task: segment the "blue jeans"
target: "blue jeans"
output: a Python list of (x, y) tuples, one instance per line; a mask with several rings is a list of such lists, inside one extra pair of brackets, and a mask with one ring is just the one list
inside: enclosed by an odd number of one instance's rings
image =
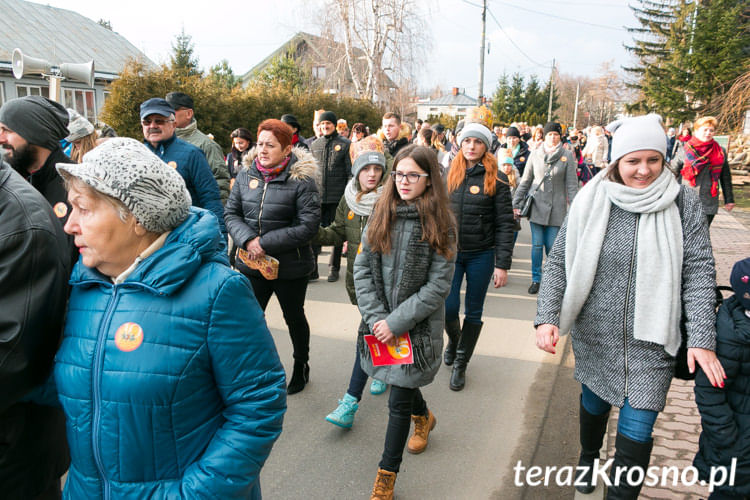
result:
[(548, 256), (559, 230), (559, 226), (545, 226), (530, 222), (532, 238), (532, 249), (531, 253), (532, 269), (532, 282), (540, 283), (542, 272), (543, 249)]
[(481, 322), (484, 303), (489, 284), (494, 272), (495, 252), (494, 248), (488, 250), (473, 252), (457, 252), (455, 270), (450, 293), (446, 300), (445, 309), (446, 321), (455, 321), (459, 319), (460, 299), (460, 292), (464, 274), (466, 275), (466, 290), (464, 308), (465, 322), (477, 324)]
[[(626, 398), (623, 406), (620, 410), (618, 421), (618, 432), (623, 435), (634, 441), (644, 443), (651, 442), (653, 427), (658, 415), (656, 411), (632, 408), (629, 403), (628, 398)], [(594, 415), (601, 415), (610, 410), (611, 405), (594, 394), (586, 385), (582, 384), (582, 404), (586, 411)]]

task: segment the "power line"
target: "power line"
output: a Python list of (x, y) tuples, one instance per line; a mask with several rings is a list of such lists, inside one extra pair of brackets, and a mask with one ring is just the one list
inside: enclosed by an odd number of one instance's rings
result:
[(545, 16), (576, 23), (600, 28), (618, 31), (628, 31), (624, 28), (620, 28), (612, 26), (593, 23), (588, 22), (576, 19), (569, 18), (555, 14), (551, 14), (544, 12), (531, 9), (513, 4), (502, 2), (497, 2), (498, 4), (507, 6)]
[[(565, 0), (565, 6), (585, 6), (606, 7), (629, 8), (629, 6), (620, 2), (612, 3), (606, 3), (602, 1), (594, 2), (582, 2), (567, 0)], [(535, 3), (542, 3), (553, 4), (560, 7), (560, 0), (535, 0)]]
[(546, 65), (539, 63), (526, 54), (514, 41), (511, 36), (507, 33), (497, 19), (492, 11), (488, 7), (487, 11), (498, 26), (501, 31), (515, 48), (533, 64), (539, 67), (546, 67)]

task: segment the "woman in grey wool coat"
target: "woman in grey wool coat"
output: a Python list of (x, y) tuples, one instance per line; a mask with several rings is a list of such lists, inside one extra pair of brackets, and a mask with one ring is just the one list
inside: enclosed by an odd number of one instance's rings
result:
[(627, 473), (633, 467), (647, 468), (651, 454), (653, 423), (664, 406), (673, 375), (676, 355), (681, 343), (680, 318), (686, 316), (688, 366), (693, 370), (697, 361), (713, 385), (722, 387), (725, 374), (715, 354), (714, 299), (715, 271), (708, 229), (695, 191), (679, 185), (665, 164), (666, 143), (659, 115), (647, 115), (615, 122), (607, 127), (613, 132), (612, 163), (580, 190), (562, 227), (545, 266), (535, 322), (537, 347), (553, 354), (560, 334), (571, 333), (576, 363), (574, 376), (582, 385), (580, 412), (580, 439), (582, 450), (578, 466), (588, 467), (585, 483), (577, 486), (580, 492), (592, 492), (596, 484), (590, 470), (599, 453), (611, 405), (620, 407), (614, 462), (610, 471), (611, 484), (607, 499), (637, 499), (644, 475), (632, 474), (626, 481)]
[[(370, 500), (391, 500), (405, 445), (410, 453), (419, 454), (427, 448), (429, 432), (435, 427), (436, 419), (425, 403), (419, 388), (431, 383), (440, 366), (443, 343), (444, 302), (451, 288), (456, 250), (454, 221), (435, 152), (430, 148), (411, 145), (401, 149), (395, 158), (391, 178), (387, 182), (364, 231), (354, 269), (354, 280), (358, 304), (362, 317), (358, 341), (362, 369), (370, 376), (392, 385), (389, 400), (389, 417), (383, 453)], [(411, 341), (412, 364), (376, 366), (363, 336), (372, 334), (380, 342), (389, 346), (401, 346), (407, 332)], [(412, 419), (415, 425), (414, 434), (407, 440)]]
[(544, 126), (544, 144), (532, 152), (527, 162), (524, 173), (513, 199), (514, 214), (519, 215), (527, 194), (531, 189), (536, 189), (533, 195), (533, 202), (529, 219), (532, 236), (532, 282), (528, 290), (529, 295), (538, 293), (542, 272), (543, 251), (549, 254), (569, 206), (575, 196), (578, 188), (577, 161), (574, 153), (563, 147), (561, 141), (562, 129), (558, 123), (550, 122)]

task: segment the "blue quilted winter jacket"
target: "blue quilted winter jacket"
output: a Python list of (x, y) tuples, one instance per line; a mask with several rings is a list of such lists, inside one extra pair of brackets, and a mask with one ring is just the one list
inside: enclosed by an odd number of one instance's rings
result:
[(210, 499), (260, 498), (259, 473), (281, 431), (286, 404), (285, 375), (262, 312), (246, 278), (230, 269), (221, 247), (221, 235), (215, 218), (203, 209), (192, 208), (187, 220), (169, 234), (163, 247), (141, 263), (123, 284), (113, 285), (111, 280), (78, 261), (71, 279), (72, 288), (63, 341), (57, 355), (54, 373), (59, 399), (65, 411), (72, 460), (64, 492), (64, 499)]

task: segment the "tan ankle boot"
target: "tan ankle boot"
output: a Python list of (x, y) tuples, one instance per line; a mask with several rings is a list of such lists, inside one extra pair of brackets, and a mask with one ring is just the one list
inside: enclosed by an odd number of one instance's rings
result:
[(436, 426), (436, 419), (433, 413), (428, 409), (428, 416), (420, 416), (412, 415), (412, 419), (414, 423), (414, 433), (410, 438), (407, 445), (407, 452), (414, 454), (418, 454), (423, 452), (427, 446), (429, 433)]
[(392, 500), (394, 495), (394, 489), (396, 477), (396, 473), (384, 470), (379, 468), (378, 471), (371, 495), (371, 500)]

